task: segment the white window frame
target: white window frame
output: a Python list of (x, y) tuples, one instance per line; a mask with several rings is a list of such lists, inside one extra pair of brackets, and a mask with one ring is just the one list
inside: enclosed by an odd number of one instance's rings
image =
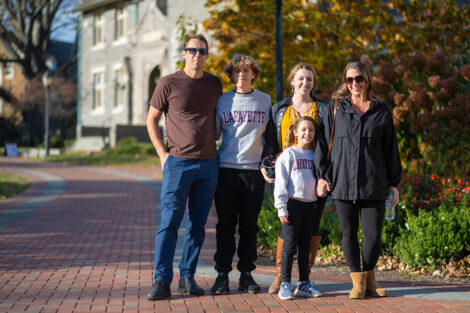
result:
[[(93, 47), (96, 48), (104, 47), (105, 41), (105, 16), (104, 12), (99, 12), (94, 15), (93, 20)], [(97, 35), (99, 34), (100, 36)], [(101, 38), (96, 38), (99, 37)]]
[(116, 8), (115, 14), (114, 35), (114, 40), (115, 42), (120, 41), (118, 42), (125, 40), (127, 31), (127, 9), (125, 6), (121, 6)]
[(5, 74), (4, 78), (7, 79), (13, 79), (14, 77), (14, 64), (12, 63), (7, 63), (5, 69)]
[[(91, 80), (92, 91), (91, 106), (91, 112), (94, 114), (103, 114), (105, 111), (105, 102), (104, 104), (106, 86), (105, 81), (105, 68), (97, 68), (92, 71)], [(101, 80), (98, 84), (96, 80), (97, 77), (101, 77)], [(96, 93), (99, 92), (99, 95)]]
[[(114, 80), (114, 86), (113, 90), (114, 96), (113, 108), (113, 112), (116, 113), (122, 112), (124, 106), (125, 96), (125, 85), (123, 82), (122, 66), (120, 63), (119, 65), (115, 65), (113, 68)], [(118, 101), (119, 97), (118, 97), (120, 94), (120, 101)]]

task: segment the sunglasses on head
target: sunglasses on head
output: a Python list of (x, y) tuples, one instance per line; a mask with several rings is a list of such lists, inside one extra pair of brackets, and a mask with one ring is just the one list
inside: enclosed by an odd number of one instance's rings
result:
[(365, 80), (364, 76), (360, 75), (359, 76), (353, 77), (346, 77), (346, 82), (349, 84), (353, 84), (354, 80), (359, 84), (360, 83), (364, 82)]
[(201, 54), (199, 55), (204, 55), (202, 56), (208, 55), (208, 50), (203, 48), (185, 48), (184, 51), (186, 51), (191, 55), (196, 55), (198, 51)]

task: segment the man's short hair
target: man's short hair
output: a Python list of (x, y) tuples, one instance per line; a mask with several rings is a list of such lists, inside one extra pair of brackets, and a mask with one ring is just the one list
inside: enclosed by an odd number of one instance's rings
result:
[(233, 71), (235, 67), (251, 67), (252, 70), (255, 75), (251, 82), (252, 83), (254, 82), (261, 72), (262, 70), (261, 68), (253, 58), (249, 56), (240, 54), (235, 54), (227, 65), (224, 66), (224, 71), (231, 81), (233, 82), (232, 77)]
[(208, 42), (204, 35), (200, 34), (194, 34), (189, 36), (185, 39), (183, 44), (183, 48), (186, 49), (187, 47), (188, 42), (192, 39), (197, 39), (205, 43), (206, 47), (206, 49), (209, 49)]

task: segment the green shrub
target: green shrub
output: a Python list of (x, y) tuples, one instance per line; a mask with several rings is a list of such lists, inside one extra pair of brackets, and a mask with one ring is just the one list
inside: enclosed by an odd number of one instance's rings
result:
[(274, 201), (272, 193), (265, 193), (264, 199), (259, 216), (258, 221), (259, 230), (257, 238), (258, 246), (264, 248), (268, 248), (274, 250), (277, 248), (277, 244), (278, 236), (281, 231), (282, 225), (277, 215), (277, 210), (274, 206)]
[(127, 146), (132, 145), (136, 145), (139, 143), (136, 137), (130, 136), (128, 137), (124, 137), (117, 141), (116, 146), (117, 147)]
[(321, 241), (321, 245), (325, 247), (331, 244), (340, 245), (341, 243), (341, 232), (335, 208), (331, 199), (329, 197), (326, 203), (321, 220), (319, 233), (322, 237)]
[(49, 139), (49, 147), (52, 148), (63, 148), (65, 147), (65, 143), (63, 139), (60, 137), (54, 136)]
[(157, 155), (156, 151), (153, 145), (151, 144), (142, 144), (143, 146), (143, 151), (145, 155)]
[(121, 156), (128, 155), (132, 156), (143, 155), (155, 155), (155, 150), (152, 144), (148, 143), (139, 143), (135, 137), (124, 137), (117, 142), (115, 148), (106, 150), (104, 153), (106, 155)]
[(443, 204), (438, 210), (428, 212), (424, 210), (420, 211), (418, 216), (409, 216), (406, 223), (406, 228), (397, 240), (396, 255), (403, 261), (412, 266), (430, 265), (434, 265), (435, 260), (444, 261), (448, 261), (453, 258), (458, 259), (467, 255), (470, 253), (470, 214), (469, 209), (464, 206), (456, 206), (450, 209)]

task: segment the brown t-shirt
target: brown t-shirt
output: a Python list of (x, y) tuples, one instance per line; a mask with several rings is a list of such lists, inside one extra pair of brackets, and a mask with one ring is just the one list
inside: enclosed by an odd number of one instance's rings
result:
[(154, 91), (150, 104), (157, 109), (165, 113), (166, 137), (168, 150), (171, 155), (182, 158), (201, 159), (205, 159), (217, 157), (217, 152), (215, 144), (216, 139), (215, 118), (215, 111), (218, 100), (222, 92), (222, 85), (220, 80), (217, 76), (204, 72), (203, 78), (197, 79), (192, 79), (181, 70), (160, 79)]

